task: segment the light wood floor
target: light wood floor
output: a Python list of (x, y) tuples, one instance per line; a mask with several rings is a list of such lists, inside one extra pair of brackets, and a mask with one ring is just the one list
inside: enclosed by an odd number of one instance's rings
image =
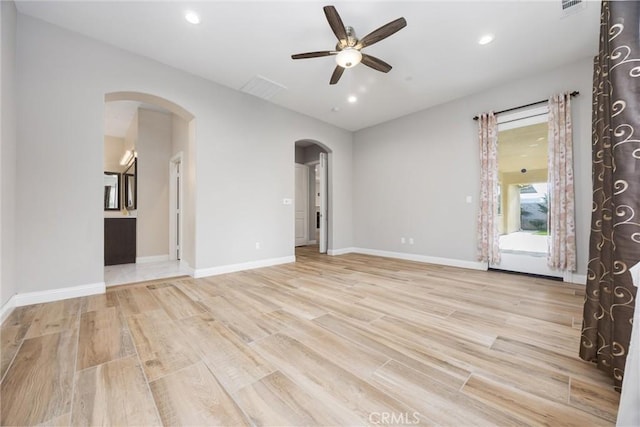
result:
[(493, 272), (474, 271), (353, 254), (335, 257), (317, 255), (312, 248), (299, 248), (297, 263), (201, 279), (182, 278), (111, 288), (103, 295), (17, 308), (2, 326), (1, 425), (238, 425), (410, 425), (414, 424), (458, 426), (481, 425), (614, 425), (619, 396), (601, 371), (577, 358), (584, 287), (527, 277)]

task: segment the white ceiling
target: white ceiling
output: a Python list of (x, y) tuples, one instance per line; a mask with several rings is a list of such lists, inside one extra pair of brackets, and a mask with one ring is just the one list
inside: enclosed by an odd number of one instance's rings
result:
[(537, 124), (505, 130), (498, 133), (498, 160), (499, 172), (518, 172), (523, 168), (529, 171), (547, 169), (548, 165), (548, 125), (546, 122)]
[[(19, 11), (238, 90), (257, 74), (287, 87), (272, 98), (271, 102), (350, 130), (357, 130), (499, 85), (503, 82), (531, 75), (596, 54), (600, 1), (589, 2), (584, 10), (561, 19), (560, 1), (513, 1), (509, 2), (483, 1), (462, 2), (456, 1), (360, 1), (342, 2), (290, 1), (286, 2), (208, 1), (106, 1), (17, 1)], [(336, 39), (326, 21), (322, 8), (325, 4), (334, 4), (346, 25), (353, 26), (359, 37), (402, 15), (408, 21), (407, 27), (363, 51), (390, 63), (394, 68), (386, 75), (361, 65), (346, 71), (337, 86), (329, 86), (328, 81), (335, 66), (334, 57), (295, 60), (289, 58), (292, 53), (334, 49)], [(196, 26), (187, 23), (183, 16), (189, 8), (201, 16), (201, 23)], [(497, 36), (493, 43), (483, 46), (477, 44), (478, 38), (489, 31)], [(349, 104), (346, 98), (353, 93), (359, 97), (358, 103)]]

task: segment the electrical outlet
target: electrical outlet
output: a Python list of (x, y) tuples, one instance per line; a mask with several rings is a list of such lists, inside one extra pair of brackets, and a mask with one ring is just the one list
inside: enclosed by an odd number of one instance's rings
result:
[(414, 240), (411, 236), (411, 238), (409, 238), (409, 244), (412, 245), (414, 244)]
[(405, 237), (401, 237), (400, 239), (400, 243), (403, 244), (407, 243), (406, 242), (406, 241)]
[(255, 245), (255, 247), (258, 251), (261, 247), (260, 242), (256, 242)]

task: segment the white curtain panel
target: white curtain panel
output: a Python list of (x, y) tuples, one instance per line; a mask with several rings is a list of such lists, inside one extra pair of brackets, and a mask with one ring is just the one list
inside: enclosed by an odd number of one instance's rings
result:
[(567, 271), (576, 271), (575, 215), (572, 131), (570, 93), (552, 95), (549, 100), (548, 153), (548, 180), (550, 188), (549, 195), (549, 243), (548, 266), (554, 270)]
[(498, 225), (498, 170), (497, 147), (497, 123), (495, 115), (491, 112), (480, 115), (478, 120), (479, 126), (478, 136), (480, 147), (480, 162), (481, 166), (480, 173), (480, 204), (478, 216), (478, 261), (487, 262), (497, 265), (500, 261)]
[[(640, 426), (640, 322), (640, 298), (636, 298), (632, 330), (630, 339), (629, 350), (626, 361), (622, 388), (616, 425), (618, 427), (625, 427)], [(633, 283), (636, 288), (640, 288), (640, 262), (629, 269), (632, 277)], [(636, 290), (636, 295), (640, 295), (640, 291)]]

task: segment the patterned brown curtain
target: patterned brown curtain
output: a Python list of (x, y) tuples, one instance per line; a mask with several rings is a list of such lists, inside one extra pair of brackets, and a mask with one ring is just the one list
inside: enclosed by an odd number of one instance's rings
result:
[(594, 64), (592, 144), (593, 156), (593, 203), (587, 284), (580, 350), (580, 358), (594, 362), (613, 377), (615, 389), (620, 390), (628, 351), (637, 289), (633, 284), (630, 269), (640, 262), (640, 35), (640, 1), (608, 1), (602, 1), (600, 31), (600, 48)]

